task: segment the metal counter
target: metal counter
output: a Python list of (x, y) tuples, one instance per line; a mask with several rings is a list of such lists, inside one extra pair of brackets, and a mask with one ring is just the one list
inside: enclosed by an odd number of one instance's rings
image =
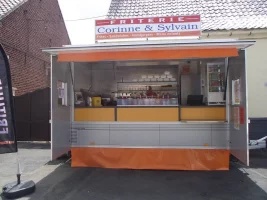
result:
[(225, 122), (216, 122), (211, 122), (138, 122), (73, 122), (72, 127), (71, 142), (73, 147), (115, 147), (122, 148), (120, 147), (139, 148), (167, 148), (208, 149), (212, 149), (216, 148), (223, 149), (228, 149), (229, 145), (229, 124)]

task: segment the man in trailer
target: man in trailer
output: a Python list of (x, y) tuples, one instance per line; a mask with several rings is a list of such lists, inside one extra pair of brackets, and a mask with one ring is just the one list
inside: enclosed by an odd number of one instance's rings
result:
[(147, 92), (146, 93), (147, 97), (155, 97), (158, 95), (153, 91), (151, 86), (149, 86)]

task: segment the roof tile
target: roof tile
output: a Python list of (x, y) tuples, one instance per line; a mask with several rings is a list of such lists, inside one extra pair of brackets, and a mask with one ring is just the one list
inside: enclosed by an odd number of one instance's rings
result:
[(164, 16), (185, 15), (201, 14), (202, 28), (204, 30), (221, 30), (244, 29), (267, 28), (267, 0), (193, 0), (112, 0), (108, 15), (109, 18), (118, 18), (141, 17)]
[(25, 2), (27, 1), (25, 0), (0, 0), (0, 19), (4, 17), (9, 13), (11, 12), (16, 8), (21, 5)]

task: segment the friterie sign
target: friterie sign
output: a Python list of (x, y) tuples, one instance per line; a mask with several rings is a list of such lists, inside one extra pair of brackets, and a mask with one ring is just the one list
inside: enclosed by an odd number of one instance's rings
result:
[(201, 24), (199, 15), (195, 15), (193, 16), (181, 16), (161, 17), (139, 18), (117, 19), (100, 20), (96, 20), (95, 28), (96, 40), (124, 39), (131, 38), (139, 38), (162, 37), (166, 37), (189, 36), (200, 36), (201, 32)]

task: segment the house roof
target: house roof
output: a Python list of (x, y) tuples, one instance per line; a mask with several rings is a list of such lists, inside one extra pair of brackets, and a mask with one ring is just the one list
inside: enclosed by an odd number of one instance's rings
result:
[(0, 19), (2, 19), (10, 13), (20, 6), (25, 2), (28, 0), (0, 0)]
[(244, 29), (262, 29), (267, 28), (267, 0), (112, 0), (108, 14), (108, 18), (122, 18), (145, 17), (167, 16), (186, 15), (190, 15), (201, 14), (202, 30), (206, 31), (211, 30), (221, 30)]

